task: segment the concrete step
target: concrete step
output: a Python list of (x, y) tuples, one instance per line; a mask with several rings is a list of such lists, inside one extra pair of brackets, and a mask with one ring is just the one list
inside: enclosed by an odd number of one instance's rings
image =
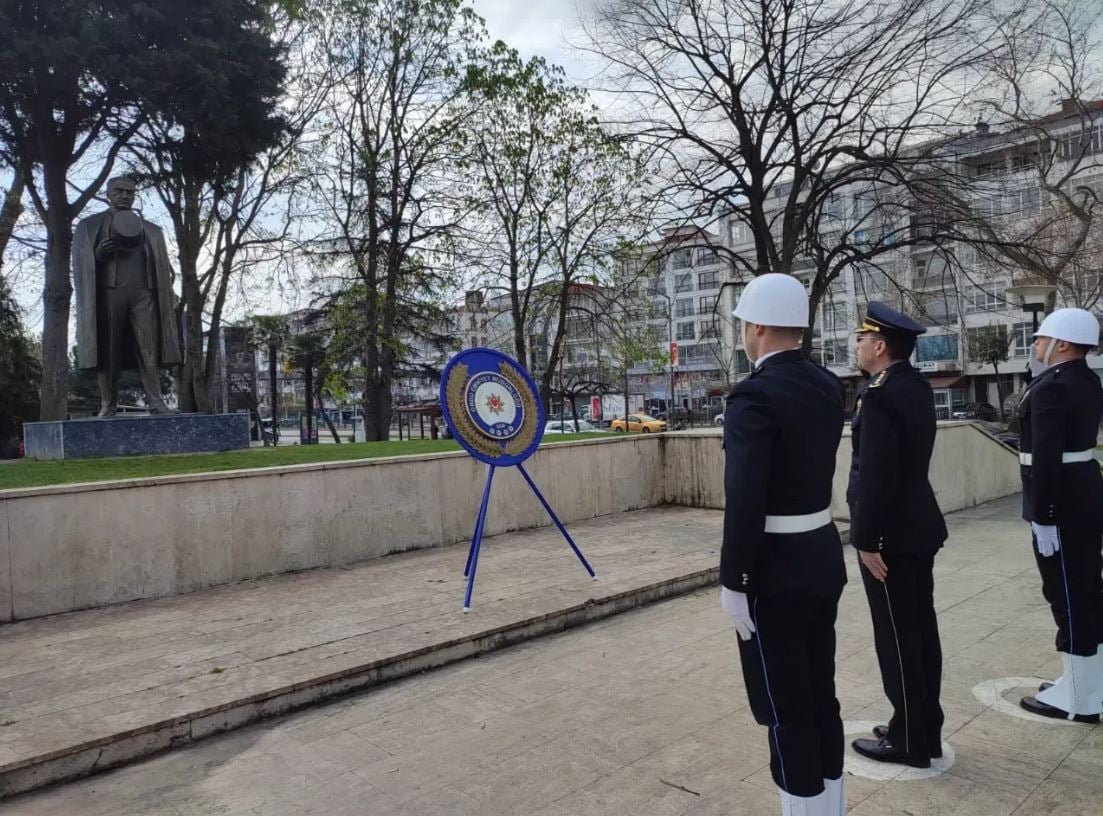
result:
[(473, 611), (461, 614), (466, 546), (408, 553), (345, 568), (299, 573), (153, 601), (143, 601), (12, 624), (0, 629), (0, 798), (90, 774), (241, 726), (702, 588), (716, 582), (722, 512), (669, 507), (618, 514), (572, 525), (572, 534), (598, 572), (599, 581), (590, 580), (555, 529), (533, 530), (486, 539), (481, 556)]

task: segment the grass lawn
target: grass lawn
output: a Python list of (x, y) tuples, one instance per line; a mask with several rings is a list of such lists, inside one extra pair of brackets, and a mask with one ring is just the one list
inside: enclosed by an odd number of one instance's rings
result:
[[(274, 448), (254, 448), (232, 452), (64, 461), (19, 461), (0, 464), (0, 490), (76, 483), (303, 464), (425, 454), (461, 450), (454, 440), (411, 440), (352, 444), (322, 444), (314, 446), (287, 445)], [(586, 433), (582, 434), (553, 434), (545, 437), (544, 444), (607, 437), (612, 433)]]

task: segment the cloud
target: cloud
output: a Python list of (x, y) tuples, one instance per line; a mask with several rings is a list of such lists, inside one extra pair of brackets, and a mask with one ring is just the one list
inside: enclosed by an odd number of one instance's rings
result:
[(516, 49), (525, 57), (539, 56), (564, 68), (568, 76), (577, 81), (592, 74), (592, 67), (583, 55), (578, 54), (570, 45), (581, 41), (580, 12), (592, 7), (599, 0), (473, 0), (474, 11), (486, 20), (487, 28), (492, 39), (500, 39)]

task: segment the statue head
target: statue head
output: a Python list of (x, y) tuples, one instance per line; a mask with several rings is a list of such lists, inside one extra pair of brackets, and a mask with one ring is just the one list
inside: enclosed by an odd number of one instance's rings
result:
[(134, 204), (136, 195), (136, 186), (133, 180), (127, 177), (116, 177), (109, 180), (107, 184), (107, 197), (112, 208), (116, 210), (131, 210)]

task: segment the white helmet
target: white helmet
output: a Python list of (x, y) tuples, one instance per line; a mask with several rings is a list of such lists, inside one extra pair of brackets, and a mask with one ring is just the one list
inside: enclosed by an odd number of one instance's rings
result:
[(1095, 348), (1099, 345), (1100, 331), (1099, 321), (1091, 312), (1078, 308), (1063, 308), (1055, 311), (1046, 317), (1034, 336), (1046, 337)]
[(779, 273), (768, 273), (757, 276), (744, 289), (733, 315), (738, 319), (764, 326), (808, 328), (809, 306), (808, 297), (803, 284), (791, 275)]

